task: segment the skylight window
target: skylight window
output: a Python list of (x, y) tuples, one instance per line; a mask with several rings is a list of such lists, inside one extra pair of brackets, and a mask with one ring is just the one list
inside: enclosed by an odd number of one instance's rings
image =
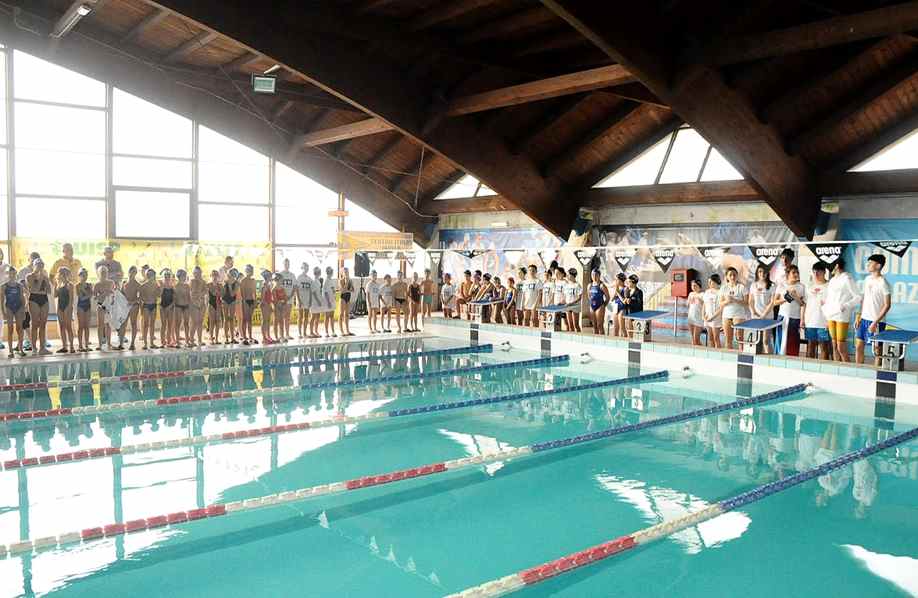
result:
[(469, 174), (465, 174), (463, 177), (435, 198), (435, 199), (440, 200), (482, 197), (498, 195), (495, 192), (477, 179)]
[(915, 130), (880, 151), (849, 170), (852, 172), (864, 172), (907, 169), (918, 168), (918, 130)]
[(695, 129), (688, 127), (681, 127), (677, 132), (669, 134), (638, 156), (618, 169), (594, 186), (598, 188), (675, 183), (740, 180), (744, 177), (714, 148)]

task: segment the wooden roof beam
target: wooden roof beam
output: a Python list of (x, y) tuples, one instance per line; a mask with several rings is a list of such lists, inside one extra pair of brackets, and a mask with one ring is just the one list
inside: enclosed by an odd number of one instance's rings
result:
[(595, 44), (614, 60), (629, 69), (658, 97), (723, 153), (725, 157), (759, 189), (769, 204), (796, 235), (812, 236), (819, 207), (818, 197), (813, 193), (812, 176), (806, 162), (785, 152), (784, 141), (774, 127), (762, 123), (748, 99), (739, 91), (730, 87), (716, 69), (701, 63), (687, 67), (677, 74), (672, 72), (673, 59), (659, 30), (652, 29), (662, 18), (649, 3), (632, 7), (632, 19), (617, 19), (612, 8), (604, 3), (577, 3), (572, 0), (540, 0), (549, 8)]
[(588, 96), (570, 96), (561, 100), (554, 106), (545, 112), (540, 118), (530, 125), (525, 128), (520, 136), (511, 141), (510, 146), (512, 151), (517, 154), (526, 151), (529, 145), (556, 123), (564, 118), (575, 110)]
[(918, 50), (886, 72), (882, 73), (864, 88), (859, 90), (840, 105), (836, 104), (831, 112), (794, 136), (789, 143), (789, 148), (792, 154), (799, 154), (804, 147), (814, 140), (832, 131), (847, 119), (914, 76), (918, 71)]
[(459, 17), (492, 4), (497, 0), (441, 0), (432, 7), (408, 22), (408, 30), (412, 31), (416, 31), (440, 24)]
[[(466, 119), (444, 119), (427, 132), (423, 127), (430, 119), (429, 106), (431, 101), (429, 84), (406, 76), (403, 68), (382, 58), (369, 61), (361, 45), (329, 33), (306, 31), (297, 19), (285, 19), (269, 28), (253, 16), (249, 0), (159, 0), (156, 4), (174, 11), (251, 49), (255, 49), (316, 85), (362, 109), (372, 116), (392, 125), (432, 152), (444, 157), (455, 166), (471, 174), (524, 209), (529, 216), (557, 235), (567, 236), (576, 216), (576, 206), (563, 200), (557, 183), (544, 179), (531, 159), (512, 154), (501, 138), (478, 127)], [(405, 34), (390, 24), (387, 28), (377, 24), (375, 34), (379, 38), (403, 39)]]
[(426, 214), (437, 214), (435, 215), (503, 211), (517, 210), (515, 206), (500, 195), (493, 196), (461, 198), (441, 200), (431, 198), (423, 200), (420, 204), (419, 210)]
[(628, 145), (624, 151), (617, 154), (588, 173), (575, 184), (576, 189), (591, 188), (629, 162), (639, 156), (679, 128), (682, 124), (682, 120), (673, 116), (657, 129)]
[(121, 42), (123, 43), (136, 41), (144, 32), (158, 24), (170, 15), (170, 11), (160, 8), (156, 8), (131, 29), (121, 38)]
[(515, 13), (507, 17), (493, 20), (475, 27), (468, 32), (461, 35), (458, 40), (465, 45), (511, 34), (519, 35), (519, 32), (537, 28), (556, 20), (553, 15), (542, 7), (536, 6)]
[(192, 38), (183, 43), (165, 55), (161, 60), (164, 63), (170, 63), (178, 61), (184, 58), (190, 54), (205, 46), (218, 37), (217, 33), (205, 30), (199, 33)]
[(259, 60), (263, 57), (260, 53), (249, 51), (247, 51), (231, 61), (220, 66), (219, 68), (228, 72), (233, 72), (241, 70), (247, 66)]
[(892, 171), (827, 173), (819, 178), (818, 187), (820, 194), (824, 197), (836, 197), (866, 195), (874, 196), (888, 194), (909, 194), (918, 193), (918, 169), (904, 169)]
[(824, 168), (824, 172), (845, 172), (876, 154), (918, 128), (918, 109), (914, 109), (908, 116), (884, 129), (877, 134), (871, 136), (863, 143), (853, 148)]
[(625, 100), (618, 106), (601, 122), (590, 128), (589, 134), (578, 138), (571, 144), (561, 149), (557, 154), (546, 161), (543, 171), (546, 177), (556, 177), (566, 164), (571, 160), (576, 158), (580, 153), (611, 133), (619, 124), (639, 109), (640, 104)]
[(770, 57), (845, 44), (857, 41), (913, 31), (918, 28), (918, 2), (912, 1), (854, 14), (839, 16), (770, 32), (728, 37), (705, 51), (705, 58), (713, 64), (726, 65), (752, 61)]
[[(602, 88), (611, 85), (632, 81), (633, 77), (623, 68), (618, 64), (493, 90), (461, 97), (448, 103), (445, 116), (458, 116), (480, 112)], [(303, 137), (303, 145), (316, 146), (362, 136), (375, 134), (389, 130), (394, 127), (376, 118), (371, 118), (363, 121), (333, 128), (326, 131), (318, 131)]]
[(383, 147), (367, 160), (366, 160), (362, 166), (362, 170), (365, 174), (374, 169), (375, 166), (382, 160), (387, 157), (396, 146), (402, 141), (403, 137), (399, 134), (398, 135), (394, 135), (392, 139), (386, 143)]
[(273, 110), (271, 116), (271, 122), (275, 123), (295, 105), (295, 102), (292, 100), (281, 101)]

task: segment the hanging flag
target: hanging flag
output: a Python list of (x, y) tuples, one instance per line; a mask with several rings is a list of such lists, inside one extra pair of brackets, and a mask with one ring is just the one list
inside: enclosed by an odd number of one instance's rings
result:
[(781, 254), (784, 248), (778, 245), (764, 246), (749, 245), (748, 247), (754, 258), (761, 264), (769, 267), (773, 265)]
[(729, 246), (715, 246), (713, 247), (706, 247), (699, 249), (702, 255), (711, 265), (715, 270), (720, 268), (725, 254), (729, 252), (730, 248)]
[(904, 257), (911, 245), (912, 241), (881, 241), (877, 242), (873, 242), (872, 244), (896, 255), (901, 258)]
[(620, 248), (609, 251), (612, 255), (614, 260), (618, 265), (622, 272), (626, 272), (635, 254), (635, 248)]
[(658, 247), (651, 249), (651, 254), (664, 273), (667, 273), (675, 257), (676, 253), (675, 248), (669, 247)]
[(807, 245), (818, 260), (830, 266), (834, 265), (837, 260), (842, 257), (844, 249), (844, 244), (836, 243), (815, 243)]

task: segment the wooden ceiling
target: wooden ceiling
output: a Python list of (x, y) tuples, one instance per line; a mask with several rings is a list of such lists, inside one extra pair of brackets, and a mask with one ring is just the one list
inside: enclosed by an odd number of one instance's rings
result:
[[(95, 9), (55, 46), (59, 58), (67, 60), (60, 48), (86, 40), (129, 55), (176, 84), (246, 110), (247, 118), (269, 129), (276, 155), (322, 182), (346, 183), (353, 199), (423, 238), (437, 211), (460, 202), (433, 202), (433, 198), (468, 171), (501, 195), (480, 205), (487, 209), (520, 208), (551, 231), (566, 238), (579, 206), (598, 204), (589, 189), (604, 176), (686, 121), (696, 128), (748, 177), (744, 194), (757, 193), (801, 236), (812, 234), (822, 187), (844, 191), (843, 172), (918, 124), (918, 4), (859, 0), (748, 0), (648, 0), (630, 4), (587, 0), (277, 0), (267, 3), (237, 0), (82, 0)], [(73, 0), (2, 0), (52, 22), (70, 8)], [(281, 82), (275, 97), (250, 94), (248, 77), (276, 65)], [(704, 200), (704, 185), (693, 185), (689, 195)], [(723, 189), (712, 187), (712, 201), (724, 197)], [(654, 193), (629, 194), (654, 203)], [(236, 125), (229, 117), (220, 123), (228, 130)]]

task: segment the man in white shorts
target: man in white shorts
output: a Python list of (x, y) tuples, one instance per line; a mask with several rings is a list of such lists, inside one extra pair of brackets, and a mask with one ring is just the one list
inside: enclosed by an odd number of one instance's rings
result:
[[(288, 299), (284, 309), (282, 329), (282, 336), (284, 339), (289, 338), (289, 327), (292, 309), (293, 307), (295, 286), (297, 277), (290, 270), (290, 259), (284, 259), (283, 264), (283, 270), (279, 273), (281, 277), (280, 283)], [(275, 318), (280, 317), (280, 314), (275, 314)]]
[(528, 274), (523, 283), (522, 292), (522, 307), (524, 311), (524, 320), (523, 325), (528, 326), (538, 327), (538, 310), (542, 296), (542, 284), (537, 277), (537, 267), (531, 264), (528, 269)]
[(377, 333), (377, 315), (379, 312), (379, 307), (381, 284), (378, 278), (378, 274), (376, 270), (372, 270), (370, 274), (370, 279), (366, 284), (365, 288), (367, 296), (368, 308), (368, 322), (371, 334)]
[(394, 294), (391, 277), (388, 273), (384, 278), (384, 283), (380, 289), (380, 309), (381, 311), (380, 322), (383, 332), (391, 332), (391, 313), (394, 303)]
[(312, 301), (312, 289), (313, 281), (309, 274), (308, 264), (304, 261), (301, 266), (302, 273), (296, 278), (296, 300), (298, 307), (298, 335), (301, 340), (309, 336), (309, 331), (308, 324), (310, 316), (310, 308)]

